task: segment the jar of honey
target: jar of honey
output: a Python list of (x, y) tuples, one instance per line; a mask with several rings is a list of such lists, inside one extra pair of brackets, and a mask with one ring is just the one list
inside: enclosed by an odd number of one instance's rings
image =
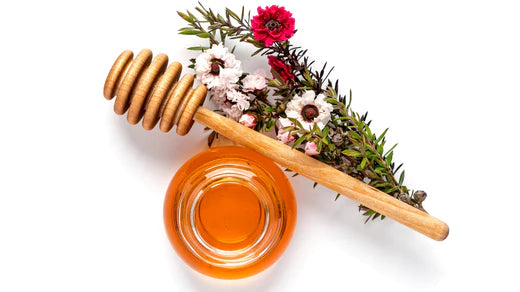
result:
[(236, 146), (228, 146), (210, 149), (199, 154), (187, 161), (178, 171), (172, 180), (167, 191), (164, 207), (164, 221), (169, 240), (180, 257), (194, 269), (206, 275), (217, 278), (230, 279), (244, 278), (262, 271), (274, 263), (281, 255), (287, 246), (293, 233), (296, 219), (296, 204), (292, 188), (286, 176), (274, 162), (251, 150)]

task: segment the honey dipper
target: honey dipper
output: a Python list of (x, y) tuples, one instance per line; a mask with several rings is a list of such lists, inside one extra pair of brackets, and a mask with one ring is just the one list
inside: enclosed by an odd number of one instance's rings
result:
[(201, 106), (207, 93), (207, 88), (202, 84), (193, 89), (194, 75), (186, 74), (180, 78), (182, 67), (180, 63), (174, 62), (168, 66), (168, 57), (162, 53), (152, 59), (152, 52), (145, 48), (133, 59), (132, 51), (124, 51), (116, 60), (107, 77), (104, 88), (104, 97), (110, 100), (115, 96), (114, 112), (121, 115), (128, 111), (127, 119), (132, 124), (136, 124), (142, 119), (144, 128), (150, 130), (159, 122), (160, 131), (169, 132), (175, 124), (177, 135), (187, 135), (195, 120), (235, 142), (260, 153), (281, 165), (349, 198), (371, 209), (395, 220), (435, 240), (442, 241), (449, 235), (449, 228), (447, 224), (427, 213), (413, 207), (354, 178), (278, 141), (253, 130)]

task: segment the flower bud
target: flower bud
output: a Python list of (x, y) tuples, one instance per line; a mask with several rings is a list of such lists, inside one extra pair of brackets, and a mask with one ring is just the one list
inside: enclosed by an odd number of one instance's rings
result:
[(242, 115), (239, 120), (239, 123), (245, 126), (250, 128), (254, 128), (255, 127), (257, 122), (255, 117), (251, 114), (249, 113)]
[(421, 190), (420, 190), (413, 192), (413, 200), (419, 204), (420, 204), (426, 199), (427, 195), (427, 193)]
[(314, 142), (307, 142), (305, 146), (305, 154), (312, 156), (320, 154), (320, 153), (321, 152), (317, 151), (317, 144)]

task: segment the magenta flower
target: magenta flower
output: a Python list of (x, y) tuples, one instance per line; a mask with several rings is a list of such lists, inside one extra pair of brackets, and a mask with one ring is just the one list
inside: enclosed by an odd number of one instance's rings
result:
[(290, 65), (286, 64), (280, 59), (274, 56), (270, 55), (268, 57), (268, 63), (271, 67), (271, 73), (276, 72), (282, 79), (285, 82), (289, 80), (291, 81), (294, 80), (294, 76), (292, 73), (292, 68)]
[(254, 38), (259, 41), (264, 43), (265, 46), (269, 47), (275, 42), (281, 42), (288, 39), (294, 35), (295, 27), (295, 20), (292, 16), (292, 14), (283, 7), (274, 5), (263, 9), (260, 7), (257, 8), (258, 15), (254, 16), (251, 22), (254, 35)]

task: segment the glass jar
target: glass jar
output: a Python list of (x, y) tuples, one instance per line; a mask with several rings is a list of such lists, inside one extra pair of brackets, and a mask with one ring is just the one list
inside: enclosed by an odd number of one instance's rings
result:
[(287, 246), (293, 233), (296, 219), (296, 204), (292, 188), (286, 176), (274, 162), (251, 150), (241, 147), (231, 146), (213, 148), (194, 156), (180, 168), (170, 183), (166, 196), (164, 207), (164, 218), (167, 234), (172, 245), (180, 257), (195, 270), (214, 278), (235, 279), (251, 276), (267, 268), (279, 258)]

